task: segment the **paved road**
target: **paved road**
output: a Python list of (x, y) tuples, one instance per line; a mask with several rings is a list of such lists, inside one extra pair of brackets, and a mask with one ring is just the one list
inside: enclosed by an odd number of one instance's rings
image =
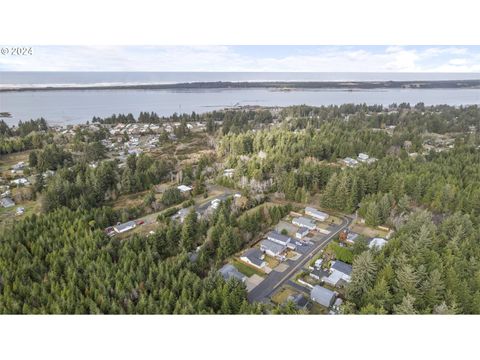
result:
[(278, 272), (274, 270), (258, 285), (247, 295), (249, 302), (264, 302), (268, 301), (268, 298), (273, 292), (284, 284), (308, 262), (341, 231), (351, 224), (352, 219), (344, 217), (341, 225), (335, 227), (335, 230), (325, 238), (308, 247), (306, 252), (303, 253), (300, 258), (295, 261), (287, 260), (286, 262), (289, 266), (289, 268), (283, 272)]

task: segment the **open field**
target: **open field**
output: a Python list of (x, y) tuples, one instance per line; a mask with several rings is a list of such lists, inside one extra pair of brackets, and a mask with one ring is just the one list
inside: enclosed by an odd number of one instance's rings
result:
[[(11, 223), (17, 220), (33, 214), (39, 214), (41, 205), (39, 201), (26, 201), (9, 208), (0, 207), (0, 222), (2, 225)], [(25, 207), (25, 212), (21, 215), (16, 215), (16, 211), (17, 207)]]
[(142, 204), (145, 197), (149, 192), (149, 190), (144, 191), (132, 194), (123, 195), (117, 198), (113, 203), (109, 204), (110, 205), (115, 209), (120, 209), (124, 208), (135, 207)]
[(351, 228), (352, 231), (359, 234), (369, 238), (380, 237), (384, 238), (388, 235), (388, 231), (383, 230), (375, 228), (369, 227), (363, 224), (355, 223)]

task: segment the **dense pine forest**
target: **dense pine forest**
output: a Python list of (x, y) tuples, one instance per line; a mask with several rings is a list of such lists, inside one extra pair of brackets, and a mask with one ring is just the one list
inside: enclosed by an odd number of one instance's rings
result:
[[(199, 156), (195, 163), (185, 163), (171, 155), (160, 157), (145, 153), (125, 156), (124, 166), (109, 157), (102, 141), (109, 135), (103, 128), (92, 130), (78, 129), (70, 141), (49, 130), (44, 119), (22, 123), (13, 129), (0, 122), (0, 154), (8, 154), (30, 149), (28, 166), (36, 180), (32, 186), (33, 198), (41, 204), (39, 212), (0, 227), (0, 313), (67, 314), (227, 314), (298, 313), (293, 307), (248, 302), (246, 286), (236, 279), (224, 280), (217, 272), (228, 258), (245, 248), (258, 234), (266, 231), (291, 211), (293, 205), (311, 204), (346, 215), (362, 217), (369, 226), (387, 226), (396, 232), (381, 250), (366, 248), (354, 253), (352, 280), (345, 290), (344, 314), (478, 314), (480, 308), (480, 108), (394, 104), (390, 107), (345, 104), (341, 106), (316, 107), (298, 106), (280, 110), (235, 110), (161, 117), (154, 113), (141, 113), (137, 120), (132, 114), (93, 119), (93, 123), (103, 125), (180, 122), (185, 130), (188, 122), (203, 122), (206, 126), (199, 136), (208, 139), (215, 154)], [(241, 205), (230, 197), (207, 218), (200, 218), (191, 208), (193, 196), (208, 196), (206, 183), (222, 185), (242, 194), (249, 201)], [(149, 234), (135, 234), (127, 238), (109, 237), (103, 230), (113, 224), (156, 211), (159, 206), (168, 210), (157, 218), (158, 226)], [(186, 199), (174, 186), (165, 190), (161, 199), (155, 197), (154, 186), (171, 181), (181, 171), (183, 183), (194, 187), (194, 194)], [(111, 206), (118, 198), (146, 192), (144, 202), (134, 208), (118, 208)], [(376, 161), (350, 167), (343, 164), (343, 158), (356, 158), (359, 153), (366, 153)], [(182, 224), (169, 217), (183, 207), (187, 213)], [(264, 206), (265, 201), (279, 198), (282, 205)], [(233, 177), (220, 176), (224, 168), (234, 169)], [(185, 142), (195, 137), (186, 129)], [(48, 179), (41, 174), (47, 171), (55, 172)], [(167, 149), (172, 143), (160, 136)]]

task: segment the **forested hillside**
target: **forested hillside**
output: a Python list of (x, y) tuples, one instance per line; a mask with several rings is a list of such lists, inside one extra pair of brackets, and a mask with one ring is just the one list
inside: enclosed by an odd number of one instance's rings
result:
[[(96, 219), (100, 220), (106, 216), (101, 209), (93, 212), (72, 211), (64, 208), (41, 216), (35, 216), (20, 222), (8, 231), (3, 231), (0, 246), (0, 313), (65, 313), (144, 314), (167, 313), (190, 314), (215, 313), (262, 313), (261, 306), (247, 304), (245, 287), (235, 279), (227, 282), (213, 272), (205, 277), (197, 275), (186, 254), (179, 251), (177, 238), (172, 238), (166, 229), (151, 237), (134, 237), (127, 241), (112, 239), (96, 228)], [(173, 248), (167, 246), (169, 241), (174, 241)], [(167, 249), (173, 249), (173, 254)]]

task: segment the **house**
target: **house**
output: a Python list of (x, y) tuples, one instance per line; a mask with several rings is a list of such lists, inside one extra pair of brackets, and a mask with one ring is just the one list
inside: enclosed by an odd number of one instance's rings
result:
[(349, 232), (347, 235), (347, 237), (345, 241), (351, 244), (355, 243), (356, 239), (358, 238), (359, 234), (353, 232)]
[(28, 185), (29, 183), (29, 181), (25, 178), (17, 178), (19, 179), (15, 179), (10, 183), (17, 185)]
[(23, 161), (19, 162), (17, 164), (13, 165), (12, 169), (16, 171), (21, 170), (23, 170), (25, 167), (25, 162)]
[(225, 264), (219, 271), (219, 272), (225, 280), (230, 280), (228, 279), (234, 278), (242, 282), (245, 282), (246, 278), (246, 276), (241, 273), (231, 264)]
[(181, 193), (186, 193), (191, 191), (192, 189), (192, 187), (184, 185), (181, 185), (177, 186), (177, 189), (179, 189)]
[(250, 248), (245, 251), (240, 258), (244, 262), (257, 268), (262, 269), (266, 266), (266, 262), (263, 260), (265, 256), (261, 250), (257, 248)]
[(261, 241), (260, 246), (260, 250), (270, 256), (280, 258), (282, 257), (282, 253), (286, 250), (286, 246), (277, 243), (267, 239)]
[(339, 286), (343, 282), (347, 282), (347, 283), (351, 281), (352, 266), (341, 261), (337, 260), (331, 263), (330, 274), (327, 278), (326, 276), (322, 278), (324, 282), (333, 286)]
[(321, 305), (328, 308), (333, 305), (336, 297), (336, 293), (326, 288), (316, 285), (318, 286), (313, 287), (310, 294), (311, 299)]
[(325, 283), (336, 287), (339, 286), (344, 280), (342, 279), (342, 275), (340, 272), (332, 271), (329, 276), (324, 276), (320, 279)]
[(305, 227), (300, 227), (296, 232), (295, 236), (297, 239), (301, 239), (305, 237), (309, 232), (309, 229)]
[(305, 210), (305, 214), (312, 217), (316, 219), (316, 220), (323, 221), (327, 220), (329, 217), (329, 215), (314, 208), (310, 207), (306, 207)]
[(368, 243), (369, 248), (375, 248), (373, 247), (380, 249), (388, 242), (385, 239), (381, 238), (374, 238)]
[(234, 176), (235, 169), (225, 169), (223, 173), (223, 176), (231, 178)]
[(306, 228), (309, 230), (313, 230), (317, 227), (316, 226), (311, 219), (304, 217), (297, 217), (292, 220), (292, 222), (293, 224), (300, 227), (305, 228)]
[(288, 302), (292, 302), (298, 310), (299, 309), (306, 309), (308, 305), (309, 301), (308, 300), (303, 294), (299, 293), (296, 293), (288, 296), (286, 301)]
[(325, 271), (323, 270), (319, 267), (315, 267), (309, 274), (309, 276), (313, 278), (318, 280), (322, 279), (325, 275)]
[(369, 155), (368, 155), (364, 153), (359, 153), (358, 156), (358, 161), (362, 162), (366, 162), (369, 158)]
[(7, 197), (3, 197), (5, 198), (0, 199), (0, 204), (5, 208), (7, 208), (15, 206), (15, 203), (11, 198)]
[(218, 198), (216, 198), (211, 201), (211, 208), (216, 209), (219, 207), (222, 202), (222, 200)]
[(135, 221), (128, 221), (128, 222), (116, 225), (113, 228), (116, 233), (123, 233), (128, 231), (136, 227), (136, 225)]
[(348, 157), (347, 157), (342, 161), (349, 167), (356, 167), (358, 165), (358, 161), (352, 158)]
[(287, 247), (293, 250), (297, 247), (296, 246), (292, 241), (291, 243), (291, 238), (285, 235), (279, 234), (278, 232), (274, 231), (270, 231), (267, 235), (267, 239), (280, 245), (286, 246)]
[(275, 231), (270, 231), (267, 235), (267, 239), (276, 243), (286, 246), (291, 240), (291, 238), (285, 235), (283, 235)]

